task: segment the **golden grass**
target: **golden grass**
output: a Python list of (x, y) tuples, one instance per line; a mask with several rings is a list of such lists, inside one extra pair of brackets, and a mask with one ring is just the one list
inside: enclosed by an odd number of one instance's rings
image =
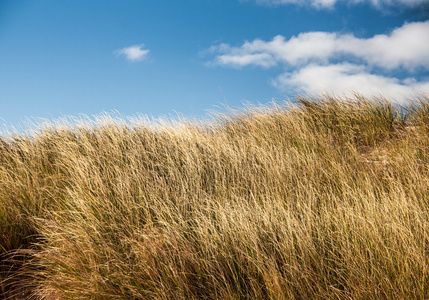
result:
[(327, 96), (319, 99), (299, 99), (298, 105), (257, 108), (216, 116), (212, 123), (184, 122), (174, 125), (149, 123), (137, 120), (130, 124), (121, 119), (105, 117), (94, 124), (52, 124), (34, 134), (11, 135), (0, 140), (0, 297), (12, 299), (419, 299), (429, 299), (429, 97), (420, 97), (404, 109), (378, 99), (343, 99)]

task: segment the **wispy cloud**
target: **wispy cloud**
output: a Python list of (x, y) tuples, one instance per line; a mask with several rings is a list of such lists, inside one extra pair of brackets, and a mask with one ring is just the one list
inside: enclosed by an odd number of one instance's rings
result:
[(239, 0), (243, 2), (246, 1), (253, 1), (259, 4), (264, 5), (273, 6), (291, 4), (304, 6), (311, 6), (320, 9), (326, 8), (330, 8), (334, 7), (337, 2), (344, 2), (348, 4), (354, 4), (363, 3), (367, 2), (374, 6), (378, 8), (388, 6), (396, 6), (415, 7), (427, 4), (427, 0)]
[(429, 43), (426, 39), (429, 35), (429, 21), (424, 22), (408, 23), (388, 34), (376, 35), (370, 38), (358, 38), (351, 34), (341, 34), (326, 32), (312, 32), (302, 33), (289, 39), (279, 35), (268, 41), (257, 39), (237, 47), (233, 47), (227, 44), (223, 44), (211, 47), (209, 51), (215, 54), (212, 64), (240, 68), (251, 65), (267, 68), (282, 64), (286, 71), (272, 82), (280, 88), (293, 87), (313, 91), (323, 89), (328, 90), (365, 89), (374, 91), (387, 90), (405, 94), (412, 89), (428, 89), (428, 82), (419, 82), (411, 77), (402, 81), (398, 79), (375, 74), (370, 72), (376, 68), (382, 70), (384, 74), (394, 71), (400, 71), (412, 73), (417, 70), (424, 71), (429, 70)]
[(147, 56), (150, 50), (144, 49), (144, 44), (138, 44), (140, 45), (135, 45), (128, 47), (123, 48), (114, 52), (118, 55), (123, 55), (128, 60), (132, 62), (135, 62), (144, 60)]
[(429, 93), (429, 81), (418, 81), (412, 77), (401, 80), (397, 78), (384, 75), (371, 74), (365, 66), (348, 63), (321, 65), (310, 64), (293, 72), (285, 72), (272, 81), (273, 85), (283, 90), (293, 89), (296, 92), (303, 92), (311, 94), (325, 93), (344, 94), (350, 96), (356, 91), (364, 95), (371, 96), (377, 96), (382, 95), (389, 98), (399, 100), (406, 99), (416, 95), (414, 94)]
[(211, 47), (212, 52), (218, 53), (214, 62), (219, 65), (242, 67), (253, 64), (265, 67), (270, 67), (280, 63), (294, 66), (311, 62), (326, 63), (331, 59), (349, 55), (361, 59), (371, 65), (389, 69), (394, 69), (400, 67), (411, 69), (419, 67), (429, 68), (429, 43), (427, 39), (429, 35), (429, 21), (405, 24), (388, 35), (377, 35), (368, 39), (358, 38), (351, 34), (341, 34), (325, 32), (314, 32), (302, 33), (287, 40), (280, 34), (268, 42), (257, 39), (251, 42), (245, 42), (241, 47), (232, 47), (227, 44)]

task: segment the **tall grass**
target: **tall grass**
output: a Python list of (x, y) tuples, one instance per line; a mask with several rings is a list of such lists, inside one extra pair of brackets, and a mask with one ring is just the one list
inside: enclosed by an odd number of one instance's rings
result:
[(121, 119), (108, 117), (94, 124), (61, 126), (52, 124), (33, 134), (9, 136), (0, 141), (0, 282), (2, 298), (10, 299), (429, 299), (429, 97), (420, 97), (406, 107), (397, 107), (381, 99), (343, 99), (327, 96), (319, 99), (298, 99), (297, 105), (256, 108), (219, 115), (210, 123), (184, 122), (175, 125), (135, 122), (130, 124)]

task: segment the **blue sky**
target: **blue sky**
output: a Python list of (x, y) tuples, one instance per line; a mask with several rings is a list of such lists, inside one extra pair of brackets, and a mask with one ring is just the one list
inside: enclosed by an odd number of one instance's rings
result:
[(316, 94), (326, 91), (346, 94), (353, 90), (368, 94), (381, 94), (401, 100), (414, 93), (429, 93), (429, 0), (189, 0), (183, 1), (139, 0), (0, 0), (0, 125), (19, 127), (28, 117), (55, 119), (60, 117), (81, 114), (94, 115), (115, 110), (125, 115), (145, 114), (156, 117), (180, 114), (199, 117), (227, 103), (230, 107), (241, 108), (244, 102), (267, 103), (273, 100), (281, 101), (298, 93)]

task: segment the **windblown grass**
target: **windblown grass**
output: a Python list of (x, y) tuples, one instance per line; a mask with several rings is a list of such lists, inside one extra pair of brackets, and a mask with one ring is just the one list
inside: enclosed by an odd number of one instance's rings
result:
[(32, 135), (9, 136), (0, 141), (0, 294), (7, 299), (324, 299), (429, 299), (429, 97), (421, 97), (402, 109), (383, 100), (343, 99), (328, 96), (320, 99), (299, 99), (297, 106), (257, 108), (217, 116), (212, 123), (184, 122), (174, 125), (157, 125), (136, 121), (131, 125), (120, 119), (107, 117), (95, 124), (59, 126), (51, 125)]

